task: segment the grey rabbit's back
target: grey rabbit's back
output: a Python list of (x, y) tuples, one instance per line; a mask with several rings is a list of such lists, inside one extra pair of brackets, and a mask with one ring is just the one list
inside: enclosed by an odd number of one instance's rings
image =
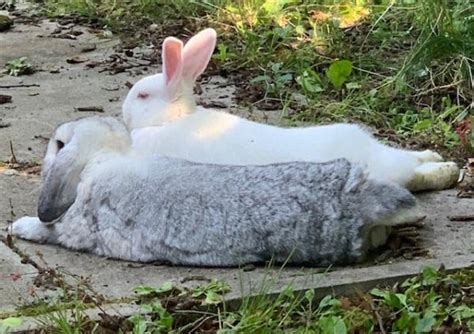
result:
[(367, 180), (362, 170), (343, 159), (325, 163), (288, 163), (263, 166), (219, 166), (198, 164), (167, 158), (150, 158), (131, 165), (129, 157), (122, 157), (124, 169), (116, 168), (122, 165), (119, 160), (104, 164), (90, 174), (92, 178), (85, 184), (79, 184), (77, 200), (59, 223), (55, 225), (59, 243), (71, 248), (82, 249), (102, 255), (137, 261), (161, 260), (177, 264), (215, 266), (230, 266), (273, 259), (280, 263), (291, 256), (290, 262), (320, 265), (353, 263), (363, 258), (365, 250), (363, 230), (369, 225), (379, 223), (387, 216), (414, 205), (414, 196), (399, 186)]

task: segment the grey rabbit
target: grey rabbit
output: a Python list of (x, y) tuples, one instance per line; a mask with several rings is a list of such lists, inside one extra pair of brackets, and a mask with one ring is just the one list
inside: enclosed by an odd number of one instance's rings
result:
[(163, 261), (181, 265), (208, 266), (233, 266), (270, 260), (282, 262), (290, 257), (289, 262), (295, 264), (307, 263), (316, 266), (351, 264), (363, 260), (371, 247), (371, 231), (378, 226), (388, 226), (404, 220), (404, 215), (415, 207), (415, 199), (408, 191), (397, 185), (368, 179), (362, 169), (342, 159), (324, 163), (297, 162), (255, 166), (208, 165), (159, 156), (143, 156), (132, 148), (129, 133), (123, 124), (112, 118), (89, 117), (59, 125), (49, 142), (42, 173), (43, 184), (38, 206), (38, 217), (23, 217), (12, 224), (12, 233), (21, 238), (42, 242), (62, 245), (68, 248), (131, 261)]

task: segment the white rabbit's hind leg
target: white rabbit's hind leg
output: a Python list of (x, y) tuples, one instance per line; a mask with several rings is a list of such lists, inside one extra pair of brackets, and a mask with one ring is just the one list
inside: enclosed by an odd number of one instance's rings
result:
[(453, 162), (429, 162), (421, 165), (416, 168), (413, 178), (408, 183), (406, 187), (411, 191), (434, 190), (440, 190), (452, 187), (456, 182), (459, 176), (459, 167)]
[(422, 151), (413, 151), (412, 154), (415, 155), (420, 163), (433, 162), (440, 162), (444, 161), (444, 160), (441, 155), (433, 151), (429, 150), (426, 150)]
[(25, 216), (15, 221), (8, 229), (12, 228), (11, 229), (11, 233), (15, 236), (24, 239), (43, 243), (48, 241), (52, 234), (52, 229), (55, 227), (50, 227), (41, 222), (38, 217), (33, 217)]
[(368, 161), (369, 174), (371, 178), (393, 182), (404, 187), (407, 182), (413, 178), (414, 171), (420, 164), (417, 156), (413, 154), (414, 152), (395, 148), (380, 144), (374, 145)]

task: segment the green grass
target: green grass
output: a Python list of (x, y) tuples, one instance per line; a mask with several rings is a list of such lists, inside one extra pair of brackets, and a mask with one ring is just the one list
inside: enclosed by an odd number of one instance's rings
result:
[[(464, 0), (375, 1), (245, 0), (176, 1), (66, 0), (46, 0), (44, 7), (46, 12), (53, 16), (74, 12), (117, 32), (126, 40), (131, 36), (133, 41), (150, 39), (159, 45), (165, 36), (184, 34), (184, 28), (192, 32), (208, 26), (216, 28), (219, 34), (218, 46), (209, 73), (220, 73), (236, 81), (244, 94), (237, 93), (240, 104), (267, 109), (283, 109), (286, 117), (296, 122), (324, 123), (338, 121), (358, 121), (377, 128), (381, 135), (416, 146), (435, 146), (450, 152), (458, 151), (457, 158), (471, 154), (472, 142), (467, 146), (460, 139), (455, 129), (471, 116), (473, 99), (474, 9)], [(158, 23), (159, 30), (152, 36), (145, 31), (150, 23)], [(341, 59), (346, 65), (346, 73), (341, 72)]]
[[(379, 287), (365, 293), (361, 292), (355, 295), (337, 297), (329, 295), (321, 299), (315, 299), (315, 290), (308, 290), (303, 293), (296, 293), (291, 286), (284, 287), (278, 295), (271, 297), (265, 294), (250, 297), (245, 295), (240, 304), (233, 307), (223, 302), (223, 295), (230, 290), (224, 282), (214, 281), (191, 289), (180, 287), (167, 283), (160, 287), (141, 286), (135, 289), (136, 303), (140, 305), (141, 313), (128, 317), (113, 317), (104, 313), (101, 320), (92, 320), (84, 312), (82, 306), (43, 316), (40, 321), (45, 332), (64, 333), (108, 333), (187, 333), (191, 332), (224, 333), (365, 333), (388, 332), (410, 333), (439, 331), (445, 333), (465, 333), (474, 331), (474, 301), (473, 297), (474, 269), (465, 269), (451, 273), (427, 267), (417, 276), (390, 287)], [(271, 281), (268, 277), (261, 282), (264, 292), (271, 288)], [(15, 323), (15, 318), (9, 318), (8, 322)]]

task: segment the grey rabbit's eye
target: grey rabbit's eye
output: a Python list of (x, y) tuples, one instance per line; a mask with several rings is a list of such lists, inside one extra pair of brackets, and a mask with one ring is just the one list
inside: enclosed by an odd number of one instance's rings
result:
[(58, 152), (65, 146), (64, 142), (60, 141), (61, 140), (56, 140), (56, 144), (57, 146)]

